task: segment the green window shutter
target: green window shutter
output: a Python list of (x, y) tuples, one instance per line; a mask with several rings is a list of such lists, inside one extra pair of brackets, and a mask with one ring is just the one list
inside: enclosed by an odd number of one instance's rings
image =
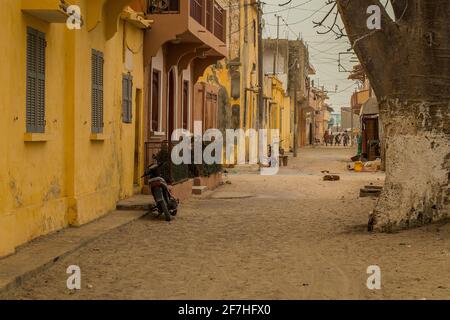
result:
[(122, 121), (125, 123), (132, 123), (132, 98), (133, 86), (133, 82), (131, 74), (124, 74), (122, 80)]
[(41, 133), (45, 133), (45, 79), (46, 61), (46, 57), (45, 53), (46, 49), (46, 45), (45, 34), (37, 31), (37, 48), (38, 52), (37, 57), (37, 103), (36, 124), (36, 128), (37, 132)]
[(96, 86), (98, 76), (97, 75), (97, 55), (95, 50), (92, 50), (91, 75), (91, 86), (92, 94), (91, 92), (92, 101), (91, 118), (92, 116), (91, 127), (92, 133), (98, 133), (97, 122), (98, 124), (97, 117), (98, 102), (97, 95), (97, 84)]
[(45, 80), (46, 58), (46, 45), (45, 34), (29, 27), (27, 29), (27, 47), (26, 56), (27, 64), (26, 69), (27, 73), (26, 88), (26, 130), (30, 133), (45, 133)]
[(128, 77), (128, 93), (127, 98), (128, 96), (128, 100), (127, 107), (128, 105), (127, 112), (127, 117), (128, 123), (132, 123), (132, 107), (133, 89), (133, 78), (130, 73)]
[(91, 71), (92, 93), (92, 133), (103, 133), (104, 124), (103, 121), (103, 82), (103, 68), (104, 62), (103, 53), (94, 49), (92, 51), (92, 66)]
[(26, 96), (26, 128), (27, 132), (35, 132), (36, 128), (35, 124), (36, 114), (36, 86), (37, 82), (36, 51), (36, 41), (37, 35), (35, 30), (31, 28), (27, 28), (27, 73)]
[(103, 133), (104, 123), (104, 57), (102, 52), (98, 52), (99, 56), (98, 61), (99, 76), (99, 80), (98, 85), (99, 89), (98, 93), (99, 97), (98, 124), (100, 132), (101, 133)]
[(122, 80), (122, 122), (127, 123), (128, 102), (128, 75), (123, 75)]

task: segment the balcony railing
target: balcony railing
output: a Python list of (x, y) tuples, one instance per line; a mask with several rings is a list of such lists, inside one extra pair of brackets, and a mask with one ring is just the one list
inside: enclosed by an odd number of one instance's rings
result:
[[(174, 146), (174, 143), (167, 141), (157, 141), (153, 142), (145, 142), (145, 163), (146, 167), (156, 163), (161, 164), (160, 171), (161, 176), (165, 179), (167, 183), (171, 184), (175, 184), (190, 178), (191, 176), (189, 169), (189, 164), (184, 164), (176, 165), (172, 163), (171, 156), (172, 150)], [(146, 179), (145, 183), (148, 184), (148, 179)]]
[[(201, 164), (183, 164), (175, 165), (171, 159), (172, 150), (179, 142), (159, 141), (150, 141), (145, 143), (145, 165), (146, 167), (155, 163), (162, 164), (160, 171), (162, 177), (170, 184), (174, 184), (179, 183), (191, 178), (211, 175), (222, 171), (222, 165), (218, 164), (207, 164), (204, 162)], [(191, 148), (191, 159), (194, 159), (194, 146), (192, 143)], [(203, 152), (208, 144), (203, 142)], [(144, 183), (148, 184), (148, 178)]]

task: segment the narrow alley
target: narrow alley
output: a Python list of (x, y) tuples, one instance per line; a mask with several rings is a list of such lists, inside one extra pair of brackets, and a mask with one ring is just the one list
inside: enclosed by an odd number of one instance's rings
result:
[[(337, 314), (333, 308), (321, 307), (309, 300), (374, 300), (359, 314), (353, 306), (342, 302), (346, 316), (351, 313), (364, 318), (388, 313), (377, 306), (380, 300), (450, 300), (450, 1), (420, 0), (3, 0), (0, 12), (2, 48), (0, 90), (0, 298), (11, 303), (13, 312), (34, 309), (17, 307), (14, 300), (60, 300), (91, 301), (145, 300), (152, 317), (162, 310), (162, 320), (174, 315), (181, 319), (226, 318), (290, 319), (279, 311), (305, 314), (304, 306)], [(401, 306), (399, 312), (430, 311), (421, 304), (417, 309)]]
[[(356, 173), (345, 168), (355, 149), (336, 147), (301, 148), (298, 158), (289, 158), (289, 166), (281, 169), (279, 175), (264, 177), (259, 175), (256, 169), (229, 169), (223, 181), (229, 181), (216, 190), (183, 202), (177, 218), (169, 224), (161, 220), (148, 216), (113, 231), (57, 262), (47, 270), (26, 281), (21, 287), (0, 295), (4, 299), (398, 299), (440, 299), (450, 296), (450, 225), (434, 224), (416, 229), (393, 233), (367, 233), (367, 217), (377, 201), (373, 198), (359, 198), (359, 189), (368, 184), (383, 185), (384, 173)], [(66, 288), (66, 268), (71, 265), (81, 266), (82, 290), (71, 291)], [(380, 266), (382, 274), (382, 290), (367, 290), (367, 268), (371, 265)], [(339, 174), (341, 181), (323, 181), (324, 170)]]

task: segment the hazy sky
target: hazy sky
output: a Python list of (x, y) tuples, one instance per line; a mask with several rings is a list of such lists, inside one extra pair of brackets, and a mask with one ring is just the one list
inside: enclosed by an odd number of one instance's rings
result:
[[(356, 84), (352, 81), (347, 79), (349, 73), (339, 72), (338, 67), (339, 52), (346, 52), (350, 47), (346, 37), (337, 40), (333, 33), (321, 35), (316, 33), (325, 29), (314, 28), (313, 21), (318, 22), (324, 18), (331, 6), (325, 6), (326, 0), (292, 0), (291, 4), (280, 8), (279, 4), (288, 2), (288, 0), (265, 0), (264, 11), (265, 28), (263, 36), (268, 37), (276, 38), (276, 14), (281, 15), (280, 26), (280, 38), (296, 39), (301, 35), (302, 39), (306, 42), (309, 48), (310, 60), (316, 70), (317, 74), (312, 77), (316, 85), (324, 86), (329, 92), (330, 100), (328, 101), (334, 109), (338, 109), (343, 106), (349, 106), (352, 92), (356, 89)], [(345, 56), (344, 67), (349, 68), (355, 63), (350, 62), (351, 55)], [(331, 25), (335, 15), (330, 15), (328, 22)], [(338, 86), (338, 92), (334, 94), (336, 85)]]

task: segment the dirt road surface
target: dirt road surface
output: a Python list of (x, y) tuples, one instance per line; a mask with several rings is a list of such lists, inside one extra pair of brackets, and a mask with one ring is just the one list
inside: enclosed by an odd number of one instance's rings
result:
[[(231, 182), (204, 196), (182, 203), (178, 218), (170, 223), (147, 217), (113, 231), (56, 263), (49, 269), (25, 282), (21, 287), (0, 296), (7, 299), (446, 299), (450, 298), (450, 224), (436, 224), (416, 229), (390, 234), (367, 233), (367, 217), (377, 201), (370, 198), (359, 198), (359, 189), (369, 183), (381, 186), (384, 178), (383, 173), (357, 173), (346, 170), (347, 159), (354, 154), (354, 150), (339, 148), (302, 149), (298, 159), (290, 158), (290, 166), (281, 170), (279, 175), (262, 177), (255, 171), (230, 170), (226, 179)], [(82, 289), (74, 292), (66, 288), (66, 268), (71, 265), (80, 265), (82, 277)], [(369, 290), (366, 285), (368, 276), (367, 268), (372, 265), (380, 266), (382, 290)], [(341, 181), (329, 182), (322, 181), (323, 169), (341, 175)]]

